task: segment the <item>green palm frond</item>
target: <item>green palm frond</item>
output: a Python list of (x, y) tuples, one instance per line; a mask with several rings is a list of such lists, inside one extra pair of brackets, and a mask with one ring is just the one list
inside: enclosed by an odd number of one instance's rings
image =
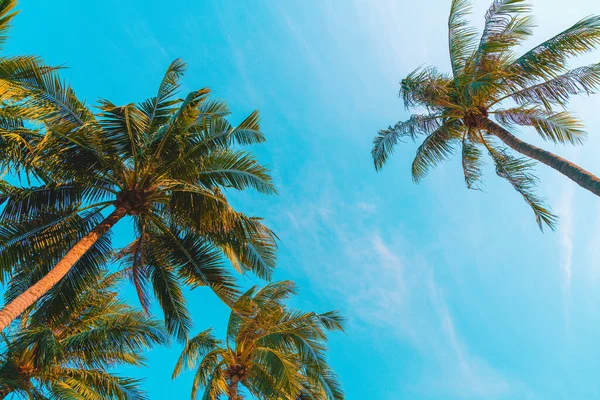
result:
[(330, 331), (344, 331), (345, 318), (337, 311), (332, 311), (316, 315), (323, 327)]
[(552, 105), (566, 106), (572, 96), (584, 94), (589, 95), (594, 94), (600, 86), (600, 63), (577, 68), (566, 73), (555, 77), (547, 81), (512, 92), (508, 96), (521, 105), (530, 104), (543, 105), (548, 110), (552, 110)]
[(206, 100), (209, 93), (209, 89), (203, 88), (188, 94), (184, 100), (179, 104), (179, 108), (172, 114), (166, 124), (161, 126), (152, 137), (149, 145), (151, 158), (155, 160), (166, 159), (164, 160), (175, 159), (180, 155), (178, 151), (179, 147), (176, 141), (179, 135), (185, 132), (194, 125), (199, 115), (197, 108)]
[(428, 135), (418, 149), (412, 165), (412, 177), (415, 182), (419, 182), (428, 172), (432, 168), (436, 166), (441, 162), (446, 160), (454, 151), (458, 142), (462, 136), (464, 128), (455, 123), (446, 123)]
[(463, 135), (462, 146), (462, 163), (465, 182), (468, 189), (480, 189), (477, 185), (482, 179), (483, 162), (481, 160), (481, 152), (476, 143), (472, 141), (469, 132), (467, 132)]
[(531, 6), (524, 0), (494, 0), (487, 12), (485, 16), (485, 23), (478, 47), (473, 56), (473, 68), (476, 74), (486, 73), (491, 71), (490, 66), (494, 65), (497, 58), (527, 38), (532, 34), (533, 22), (532, 18), (526, 14), (530, 12)]
[(505, 150), (487, 142), (484, 138), (483, 141), (496, 166), (496, 173), (501, 177), (507, 180), (517, 192), (519, 192), (532, 209), (539, 227), (543, 229), (544, 225), (551, 229), (555, 228), (557, 217), (543, 204), (543, 200), (533, 192), (536, 186), (538, 178), (530, 172), (535, 165), (532, 161), (524, 158), (518, 158), (511, 155)]
[(373, 143), (372, 156), (377, 170), (381, 169), (393, 153), (395, 145), (405, 137), (415, 140), (418, 135), (428, 135), (432, 133), (442, 125), (441, 116), (437, 115), (426, 116), (418, 115), (412, 115), (408, 121), (398, 123), (393, 127), (389, 127), (388, 129), (379, 131), (379, 134), (374, 138)]
[(501, 110), (496, 110), (495, 115), (496, 119), (502, 124), (509, 127), (515, 124), (525, 126), (533, 126), (543, 139), (558, 143), (582, 144), (586, 137), (586, 133), (583, 129), (583, 123), (568, 112), (564, 111), (556, 113), (543, 110), (536, 108), (527, 108), (522, 107), (518, 108)]
[(181, 59), (175, 59), (169, 66), (161, 82), (156, 96), (146, 100), (137, 106), (146, 116), (148, 123), (148, 130), (150, 134), (155, 134), (156, 130), (167, 122), (173, 108), (172, 108), (177, 102), (171, 98), (178, 92), (180, 85), (180, 80), (185, 71), (186, 65)]
[(527, 83), (537, 79), (543, 79), (545, 80), (554, 78), (558, 72), (565, 71), (565, 66), (568, 59), (590, 51), (600, 44), (600, 16), (591, 16), (583, 19), (559, 34), (537, 46), (517, 59), (509, 66), (509, 70), (513, 76), (513, 80), (519, 84)]
[(449, 43), (449, 47), (450, 57), (453, 73), (455, 77), (462, 75), (466, 62), (475, 50), (477, 45), (476, 39), (477, 31), (469, 25), (466, 17), (471, 13), (471, 5), (469, 0), (452, 0), (450, 13), (448, 21)]
[(201, 332), (187, 341), (174, 369), (172, 376), (173, 380), (181, 373), (183, 368), (192, 369), (200, 359), (205, 357), (210, 353), (215, 353), (215, 358), (218, 354), (217, 349), (222, 343), (216, 339), (212, 332), (212, 328)]
[(455, 87), (453, 79), (449, 76), (438, 71), (436, 67), (420, 67), (416, 69), (400, 82), (399, 96), (403, 101), (406, 109), (423, 106), (430, 111), (440, 110), (451, 104), (452, 100), (450, 96)]
[(63, 377), (61, 382), (56, 385), (68, 390), (61, 393), (69, 393), (68, 399), (72, 396), (80, 396), (81, 399), (92, 400), (117, 399), (122, 400), (142, 400), (147, 398), (139, 388), (141, 382), (139, 379), (125, 378), (99, 370), (88, 370), (69, 368), (64, 367), (62, 368), (57, 368), (52, 372)]
[(7, 32), (10, 28), (11, 22), (17, 13), (14, 9), (16, 5), (16, 0), (2, 0), (0, 3), (0, 49), (2, 48), (7, 38)]
[(188, 333), (192, 326), (192, 320), (186, 306), (186, 302), (181, 289), (178, 283), (178, 278), (176, 272), (168, 266), (163, 265), (155, 266), (150, 263), (150, 278), (155, 295), (164, 314), (165, 327), (169, 333), (175, 335), (179, 341), (186, 341)]
[(259, 164), (250, 154), (242, 151), (224, 150), (226, 151), (216, 152), (210, 156), (203, 159), (203, 170), (198, 173), (197, 180), (198, 183), (208, 188), (218, 186), (226, 188), (233, 188), (237, 190), (243, 190), (247, 188), (253, 188), (261, 193), (272, 194), (276, 193), (267, 169)]
[(113, 146), (116, 154), (123, 155), (128, 158), (132, 158), (134, 162), (138, 162), (145, 139), (145, 133), (149, 127), (149, 122), (148, 117), (133, 104), (128, 104), (124, 106), (117, 106), (107, 100), (101, 100), (98, 107), (100, 111), (100, 123), (107, 138)]

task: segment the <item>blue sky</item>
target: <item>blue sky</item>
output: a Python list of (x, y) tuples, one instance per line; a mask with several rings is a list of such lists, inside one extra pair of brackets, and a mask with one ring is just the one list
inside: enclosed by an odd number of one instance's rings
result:
[[(219, 1), (126, 1), (81, 2), (24, 0), (7, 48), (9, 54), (41, 54), (49, 63), (69, 66), (65, 74), (80, 96), (91, 102), (102, 96), (120, 105), (152, 96), (168, 63), (179, 56), (189, 63), (183, 90), (211, 87), (215, 96), (227, 100), (237, 121), (258, 107), (268, 142), (255, 150), (272, 169), (280, 196), (267, 197), (252, 193), (234, 196), (239, 209), (264, 217), (281, 238), (277, 279), (294, 279), (301, 290), (293, 305), (319, 311), (339, 309), (348, 317), (348, 333), (331, 336), (330, 362), (340, 375), (349, 399), (587, 399), (600, 397), (600, 291), (600, 212), (598, 199), (544, 166), (537, 168), (542, 181), (539, 191), (561, 217), (557, 232), (540, 233), (527, 206), (513, 189), (488, 169), (483, 193), (466, 190), (457, 156), (433, 172), (421, 185), (413, 185), (409, 174), (415, 144), (403, 144), (383, 172), (375, 173), (370, 157), (371, 140), (376, 131), (408, 116), (396, 94), (399, 80), (420, 64), (432, 64), (448, 71), (446, 20), (450, 0), (408, 1), (393, 0)], [(151, 351), (146, 369), (122, 371), (145, 379), (151, 399), (189, 397), (192, 374), (171, 382), (170, 377), (180, 346)], [(540, 142), (532, 131), (522, 130), (522, 137), (575, 161), (591, 171), (600, 172), (597, 150), (600, 144), (599, 96), (574, 101), (572, 107), (586, 122), (590, 135), (585, 147), (563, 148)], [(586, 0), (534, 0), (534, 11), (539, 27), (531, 44), (541, 41), (587, 15), (600, 12), (597, 2)], [(188, 294), (197, 332), (212, 326), (222, 333), (228, 312), (208, 291), (197, 290)], [(474, 20), (479, 25), (489, 1), (476, 0)], [(126, 229), (116, 228), (115, 240), (125, 242), (129, 234)], [(243, 285), (253, 284), (251, 277), (241, 277)], [(592, 55), (572, 65), (595, 61)]]

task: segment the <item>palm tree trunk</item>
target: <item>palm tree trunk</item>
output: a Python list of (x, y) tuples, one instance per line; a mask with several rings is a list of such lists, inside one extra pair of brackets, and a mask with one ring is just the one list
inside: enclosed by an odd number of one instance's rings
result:
[(488, 133), (497, 137), (505, 144), (514, 150), (522, 154), (538, 161), (554, 169), (567, 177), (582, 187), (588, 190), (598, 196), (600, 196), (600, 178), (572, 163), (552, 153), (522, 141), (516, 137), (499, 125), (486, 118), (481, 121), (481, 127), (485, 129)]
[(228, 386), (228, 399), (231, 400), (238, 400), (238, 385), (239, 379), (235, 374), (231, 379)]
[(24, 311), (57, 284), (71, 269), (82, 256), (93, 246), (95, 242), (105, 234), (121, 219), (127, 214), (126, 208), (118, 207), (107, 217), (70, 249), (66, 254), (46, 275), (3, 308), (0, 312), (0, 332)]

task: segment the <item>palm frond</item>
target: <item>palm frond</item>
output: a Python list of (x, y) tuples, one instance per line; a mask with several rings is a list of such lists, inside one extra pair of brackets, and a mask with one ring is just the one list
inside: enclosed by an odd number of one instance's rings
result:
[(0, 49), (2, 49), (5, 42), (7, 38), (7, 32), (10, 28), (12, 19), (16, 16), (17, 12), (13, 11), (16, 5), (16, 0), (2, 0), (0, 3)]
[(543, 139), (558, 143), (564, 144), (568, 143), (573, 144), (582, 144), (586, 136), (586, 132), (583, 129), (583, 123), (568, 112), (565, 111), (556, 113), (534, 108), (528, 108), (522, 107), (504, 110), (495, 110), (495, 116), (498, 122), (507, 126), (511, 126), (515, 124), (525, 126), (533, 126)]
[(146, 115), (149, 135), (153, 135), (160, 126), (167, 122), (170, 114), (171, 108), (176, 102), (170, 99), (176, 94), (180, 87), (180, 80), (186, 68), (186, 64), (180, 59), (175, 59), (169, 66), (161, 82), (156, 96), (138, 105), (138, 109)]
[(228, 151), (215, 152), (204, 159), (203, 169), (198, 173), (197, 182), (208, 188), (217, 186), (222, 187), (243, 190), (250, 187), (262, 193), (271, 194), (275, 194), (276, 192), (267, 169), (261, 165), (247, 152), (227, 150)]
[(414, 181), (418, 182), (422, 180), (429, 170), (448, 158), (454, 151), (458, 142), (462, 136), (462, 132), (463, 128), (455, 122), (449, 122), (441, 126), (429, 135), (425, 139), (418, 149), (414, 160), (412, 164), (412, 176)]
[[(201, 358), (206, 358), (211, 352), (215, 361), (218, 356), (218, 352), (217, 350), (221, 343), (220, 341), (216, 339), (212, 332), (212, 328), (199, 333), (195, 336), (189, 339), (186, 343), (184, 349), (177, 362), (172, 375), (172, 379), (174, 379), (185, 369), (192, 369)], [(202, 365), (201, 364), (200, 369), (204, 369)], [(211, 357), (211, 366), (213, 360)], [(206, 383), (204, 379), (202, 384)]]
[(476, 143), (472, 142), (469, 132), (467, 132), (463, 135), (462, 146), (462, 163), (465, 182), (468, 189), (479, 189), (477, 183), (481, 180), (482, 174), (483, 163), (481, 160), (481, 152)]
[(591, 16), (583, 19), (559, 34), (537, 46), (517, 59), (509, 66), (509, 70), (513, 75), (512, 81), (524, 87), (529, 82), (539, 79), (551, 79), (556, 76), (556, 71), (564, 71), (567, 60), (572, 57), (577, 56), (590, 51), (600, 44), (600, 16)]
[(542, 105), (549, 111), (551, 110), (553, 105), (559, 105), (565, 107), (572, 96), (584, 94), (589, 95), (596, 93), (600, 83), (600, 63), (577, 68), (564, 74), (555, 77), (547, 81), (515, 91), (507, 96), (521, 105), (533, 104)]
[(462, 75), (466, 63), (468, 59), (475, 50), (477, 45), (476, 41), (477, 31), (469, 25), (465, 17), (471, 13), (471, 5), (469, 0), (452, 0), (450, 13), (448, 21), (449, 43), (449, 47), (450, 57), (453, 73), (456, 78)]
[(430, 134), (440, 127), (442, 123), (440, 115), (412, 115), (408, 121), (398, 123), (393, 127), (379, 131), (378, 135), (374, 138), (373, 143), (372, 155), (376, 169), (379, 170), (384, 166), (388, 159), (393, 153), (395, 145), (405, 137), (415, 140), (417, 136), (421, 134), (426, 135)]
[(176, 272), (164, 265), (154, 266), (150, 270), (151, 281), (153, 286), (154, 292), (164, 314), (165, 326), (168, 332), (176, 336), (179, 341), (183, 342), (187, 341), (188, 333), (192, 326), (192, 320), (186, 306), (186, 302), (181, 289), (178, 284)]
[(531, 11), (531, 6), (524, 0), (494, 0), (485, 15), (485, 23), (483, 31), (478, 47), (473, 56), (474, 70), (476, 74), (485, 73), (489, 72), (490, 68), (489, 66), (494, 64), (494, 60), (507, 51), (520, 43), (532, 34), (533, 22), (531, 17), (524, 15)]
[(519, 192), (532, 209), (539, 227), (542, 231), (545, 225), (554, 230), (557, 218), (543, 203), (543, 200), (533, 192), (537, 184), (538, 180), (536, 176), (530, 173), (535, 164), (530, 160), (523, 158), (517, 158), (511, 155), (504, 149), (495, 147), (484, 139), (483, 140), (496, 166), (496, 173), (501, 177), (507, 180), (517, 192)]

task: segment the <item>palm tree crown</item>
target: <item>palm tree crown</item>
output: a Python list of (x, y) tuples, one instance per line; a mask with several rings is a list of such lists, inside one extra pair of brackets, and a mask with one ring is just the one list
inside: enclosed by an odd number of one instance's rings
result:
[[(160, 85), (156, 96), (141, 103), (117, 106), (106, 100), (99, 101), (97, 114), (87, 108), (55, 74), (48, 74), (43, 78), (44, 90), (27, 102), (50, 110), (44, 121), (45, 130), (42, 139), (32, 143), (25, 169), (40, 185), (16, 186), (4, 182), (0, 188), (2, 201), (5, 205), (0, 219), (0, 272), (20, 276), (23, 280), (12, 284), (26, 290), (0, 312), (0, 329), (64, 277), (86, 269), (76, 264), (91, 251), (106, 255), (112, 248), (107, 232), (121, 219), (128, 216), (135, 232), (135, 239), (117, 254), (132, 278), (143, 306), (147, 309), (151, 287), (165, 315), (168, 330), (184, 340), (191, 325), (180, 285), (209, 286), (225, 301), (232, 302), (238, 295), (234, 280), (223, 263), (223, 254), (238, 271), (251, 270), (262, 278), (269, 278), (275, 263), (275, 236), (258, 219), (235, 211), (227, 201), (224, 190), (253, 188), (263, 193), (275, 193), (266, 169), (239, 147), (264, 142), (264, 136), (259, 130), (259, 115), (255, 111), (237, 126), (232, 126), (226, 118), (230, 111), (225, 103), (208, 99), (209, 89), (193, 91), (183, 99), (175, 97), (185, 65), (177, 59), (169, 67)], [(43, 261), (34, 255), (42, 252), (49, 256)], [(101, 213), (112, 208), (112, 212), (106, 217)], [(90, 255), (87, 262), (95, 262)]]
[[(524, 0), (495, 0), (485, 15), (485, 25), (481, 37), (464, 19), (471, 9), (468, 0), (453, 0), (449, 20), (449, 44), (452, 75), (442, 73), (433, 67), (418, 68), (401, 82), (400, 95), (408, 109), (422, 106), (427, 114), (414, 114), (407, 120), (380, 132), (375, 138), (372, 153), (376, 168), (381, 169), (393, 151), (394, 146), (405, 137), (415, 140), (419, 136), (425, 137), (412, 164), (413, 181), (419, 182), (430, 169), (449, 157), (456, 149), (461, 149), (463, 170), (467, 187), (476, 189), (481, 178), (483, 166), (482, 155), (487, 152), (493, 161), (498, 175), (507, 180), (523, 197), (532, 208), (540, 228), (546, 225), (553, 227), (556, 218), (533, 191), (537, 181), (531, 170), (536, 160), (550, 166), (597, 195), (600, 195), (600, 178), (553, 154), (524, 142), (512, 135), (508, 130), (517, 126), (532, 126), (543, 139), (560, 144), (581, 144), (585, 137), (581, 122), (564, 108), (571, 96), (593, 93), (600, 84), (600, 63), (569, 70), (565, 66), (568, 59), (588, 51), (600, 44), (600, 17), (594, 16), (586, 18), (522, 55), (517, 56), (513, 50), (532, 34), (533, 23), (529, 15), (530, 7)], [(517, 157), (508, 152), (505, 145), (527, 157)], [(563, 108), (556, 112), (556, 105)], [(489, 118), (494, 115), (496, 123)]]
[(166, 339), (158, 321), (151, 320), (145, 314), (119, 302), (115, 285), (120, 278), (115, 274), (105, 276), (78, 295), (77, 305), (67, 309), (56, 307), (55, 299), (61, 295), (56, 289), (50, 292), (22, 317), (19, 323), (13, 325), (14, 330), (3, 333), (4, 345), (0, 347), (0, 399), (11, 394), (36, 399), (56, 398), (65, 399), (142, 399), (146, 397), (139, 387), (139, 381), (113, 374), (107, 369), (122, 365), (141, 366), (144, 360), (142, 353), (153, 345), (165, 343)]
[(216, 339), (210, 329), (202, 332), (188, 341), (175, 367), (173, 378), (177, 377), (184, 368), (197, 368), (192, 389), (192, 399), (197, 398), (200, 389), (204, 388), (203, 399), (214, 400), (226, 397), (231, 400), (242, 399), (237, 387), (241, 384), (257, 399), (285, 399), (342, 400), (344, 396), (335, 375), (327, 365), (324, 355), (327, 330), (342, 330), (342, 320), (336, 312), (320, 314), (290, 310), (283, 303), (295, 291), (293, 283), (285, 281), (270, 284), (257, 291), (253, 288), (241, 296), (230, 315), (225, 342)]

